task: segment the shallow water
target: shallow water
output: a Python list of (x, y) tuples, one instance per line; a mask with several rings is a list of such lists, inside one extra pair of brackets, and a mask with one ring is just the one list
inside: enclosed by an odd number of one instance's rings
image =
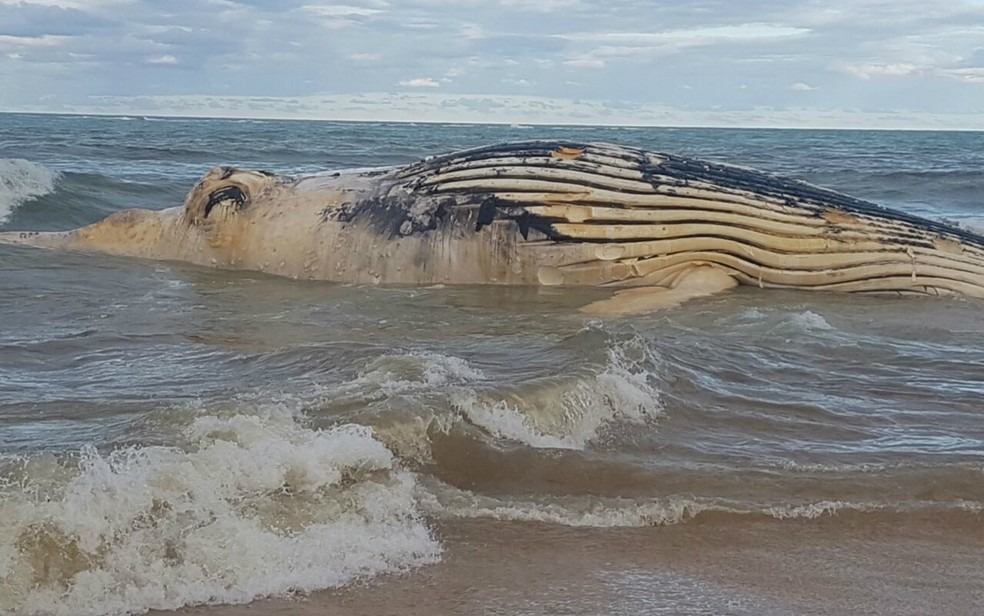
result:
[[(376, 288), (293, 281), (255, 274), (0, 246), (0, 609), (20, 613), (102, 614), (245, 602), (258, 597), (334, 589), (264, 609), (326, 613), (620, 613), (749, 614), (926, 613), (934, 604), (960, 614), (984, 594), (979, 576), (984, 482), (984, 341), (978, 300), (896, 300), (746, 289), (652, 315), (606, 322), (584, 318), (575, 310), (604, 291), (483, 288)], [(546, 137), (605, 140), (751, 165), (815, 181), (913, 213), (974, 224), (984, 211), (984, 143), (973, 133), (508, 127), (204, 120), (161, 120), (0, 115), (0, 217), (4, 229), (65, 229), (125, 207), (171, 207), (210, 165), (232, 163), (288, 172), (401, 163), (429, 154), (492, 141)]]

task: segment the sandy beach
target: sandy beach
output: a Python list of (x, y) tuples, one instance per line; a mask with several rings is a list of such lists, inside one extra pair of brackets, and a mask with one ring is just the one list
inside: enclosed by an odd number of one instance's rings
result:
[(721, 525), (712, 519), (672, 526), (640, 529), (574, 529), (549, 525), (474, 521), (439, 525), (437, 532), (447, 546), (443, 562), (401, 575), (389, 575), (343, 589), (284, 600), (266, 600), (243, 606), (189, 608), (179, 613), (220, 616), (295, 614), (307, 616), (428, 616), (439, 614), (525, 616), (556, 614), (802, 615), (806, 616), (976, 614), (984, 597), (984, 581), (980, 576), (984, 531), (977, 516), (951, 516), (909, 520), (905, 525), (871, 524), (863, 515), (813, 520), (783, 521), (761, 519)]

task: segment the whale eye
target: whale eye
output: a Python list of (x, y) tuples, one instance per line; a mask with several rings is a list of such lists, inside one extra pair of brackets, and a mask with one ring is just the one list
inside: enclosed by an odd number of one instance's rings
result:
[(213, 191), (210, 195), (204, 209), (203, 218), (207, 218), (215, 206), (221, 203), (228, 201), (232, 202), (236, 210), (240, 209), (247, 203), (247, 198), (243, 190), (236, 186), (229, 186)]

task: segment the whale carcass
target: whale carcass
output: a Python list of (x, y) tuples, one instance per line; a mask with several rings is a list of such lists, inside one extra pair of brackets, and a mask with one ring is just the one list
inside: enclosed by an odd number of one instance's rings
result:
[(827, 189), (743, 167), (603, 143), (536, 141), (487, 146), (431, 157), (406, 166), (291, 176), (223, 167), (210, 170), (191, 190), (183, 206), (158, 211), (125, 210), (91, 225), (67, 232), (0, 232), (0, 242), (187, 262), (216, 267), (256, 270), (294, 278), (377, 284), (495, 284), (611, 287), (615, 296), (587, 307), (594, 313), (640, 312), (744, 284), (759, 287), (859, 293), (984, 296), (984, 237), (964, 229), (895, 211)]

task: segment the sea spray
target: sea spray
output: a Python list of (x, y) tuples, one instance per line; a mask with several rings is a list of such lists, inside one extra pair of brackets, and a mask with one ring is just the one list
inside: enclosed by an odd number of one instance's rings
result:
[(44, 195), (54, 191), (56, 183), (60, 177), (59, 173), (36, 163), (22, 159), (0, 159), (0, 224), (4, 223), (16, 207), (27, 201)]

